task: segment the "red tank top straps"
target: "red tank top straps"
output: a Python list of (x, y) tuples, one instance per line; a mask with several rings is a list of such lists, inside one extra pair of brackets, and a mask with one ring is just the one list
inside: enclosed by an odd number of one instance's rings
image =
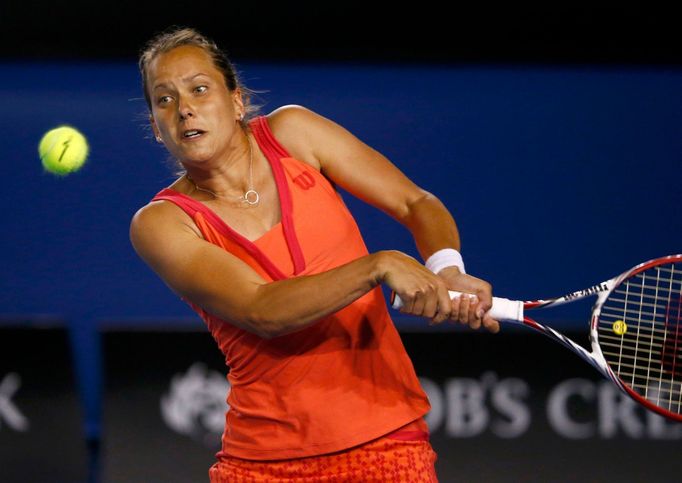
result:
[[(251, 129), (261, 150), (268, 160), (275, 178), (280, 204), (283, 231), (291, 256), (294, 267), (294, 275), (298, 275), (305, 270), (306, 264), (296, 233), (293, 220), (291, 195), (281, 161), (281, 157), (290, 157), (288, 153), (274, 137), (264, 117), (258, 117), (250, 123)], [(164, 200), (173, 202), (181, 208), (194, 220), (199, 212), (203, 218), (219, 230), (222, 235), (233, 242), (234, 248), (239, 252), (244, 252), (254, 259), (265, 269), (272, 280), (282, 280), (286, 277), (258, 248), (255, 244), (235, 231), (211, 210), (202, 203), (174, 190), (167, 188), (158, 193), (151, 201)]]

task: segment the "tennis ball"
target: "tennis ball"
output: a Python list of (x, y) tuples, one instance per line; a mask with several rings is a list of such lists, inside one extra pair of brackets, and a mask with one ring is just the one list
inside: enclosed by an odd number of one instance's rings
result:
[(89, 150), (88, 144), (85, 136), (76, 129), (72, 127), (64, 125), (51, 130), (46, 133), (41, 140), (38, 149), (42, 164), (46, 171), (61, 176), (67, 175), (80, 169), (86, 161)]
[(622, 320), (616, 320), (613, 324), (612, 326), (613, 332), (617, 334), (618, 335), (624, 335), (627, 331), (627, 324)]

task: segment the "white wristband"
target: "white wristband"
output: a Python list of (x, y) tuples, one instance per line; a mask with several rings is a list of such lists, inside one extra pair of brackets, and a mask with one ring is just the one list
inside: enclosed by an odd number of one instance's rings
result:
[(463, 261), (461, 254), (457, 250), (448, 248), (439, 250), (431, 255), (426, 261), (425, 266), (434, 273), (438, 273), (446, 267), (457, 266), (461, 273), (466, 274)]

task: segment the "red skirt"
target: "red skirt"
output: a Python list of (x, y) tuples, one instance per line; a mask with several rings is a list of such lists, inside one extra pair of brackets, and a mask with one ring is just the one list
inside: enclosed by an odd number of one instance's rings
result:
[(427, 433), (408, 435), (403, 434), (385, 436), (344, 451), (318, 456), (276, 461), (253, 461), (228, 456), (212, 466), (209, 471), (210, 483), (254, 483), (266, 482), (273, 483), (382, 482), (437, 483), (435, 468), (436, 455), (429, 442)]

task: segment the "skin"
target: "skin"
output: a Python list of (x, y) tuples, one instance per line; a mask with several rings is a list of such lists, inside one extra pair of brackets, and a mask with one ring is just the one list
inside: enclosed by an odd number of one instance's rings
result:
[[(491, 306), (491, 286), (485, 281), (460, 273), (456, 267), (449, 267), (435, 275), (410, 256), (397, 251), (379, 251), (323, 273), (273, 282), (266, 281), (244, 262), (204, 239), (190, 217), (171, 202), (157, 201), (142, 207), (131, 220), (130, 237), (136, 251), (172, 290), (213, 314), (261, 337), (271, 338), (299, 330), (342, 308), (383, 282), (404, 300), (403, 313), (431, 318), (431, 323), (458, 321), (476, 329), (482, 325), (492, 333), (500, 330), (497, 322), (485, 314)], [(148, 71), (148, 84), (152, 101), (151, 124), (155, 134), (181, 163), (198, 186), (219, 194), (220, 199), (197, 189), (184, 176), (173, 183), (172, 188), (203, 202), (246, 238), (256, 240), (279, 222), (281, 215), (272, 172), (254, 140), (241, 129), (238, 121), (244, 110), (239, 90), (230, 91), (209, 57), (202, 49), (192, 46), (181, 46), (155, 58)], [(459, 235), (453, 218), (437, 198), (413, 184), (390, 161), (337, 124), (303, 107), (291, 105), (279, 108), (266, 116), (274, 135), (294, 157), (309, 164), (347, 191), (384, 211), (409, 229), (424, 260), (440, 248), (460, 248)], [(242, 195), (249, 187), (249, 138), (253, 147), (254, 185), (261, 195), (261, 202), (253, 208), (228, 199)], [(475, 298), (449, 299), (447, 289), (475, 294)], [(197, 139), (187, 140), (183, 134), (187, 129), (200, 129), (205, 132)]]

